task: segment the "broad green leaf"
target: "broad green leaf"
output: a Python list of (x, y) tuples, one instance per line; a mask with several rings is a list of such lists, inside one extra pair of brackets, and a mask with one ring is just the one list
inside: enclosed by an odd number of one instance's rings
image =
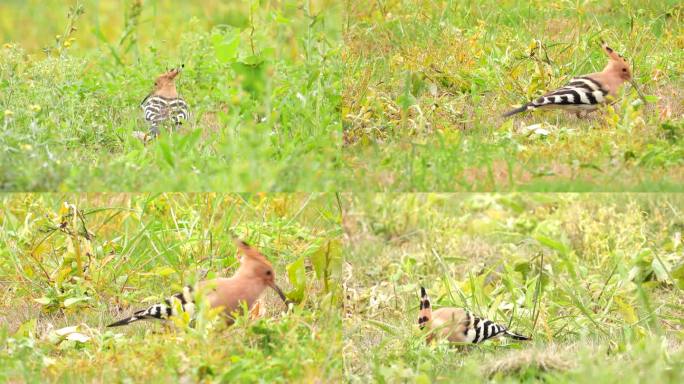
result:
[(65, 300), (64, 301), (63, 303), (64, 307), (68, 307), (74, 304), (83, 301), (87, 301), (91, 299), (88, 297), (78, 297), (76, 298), (69, 298)]
[(260, 98), (264, 91), (267, 79), (266, 74), (267, 64), (259, 56), (251, 56), (241, 60), (243, 61), (234, 62), (231, 66), (238, 76), (242, 77), (241, 87), (255, 98)]
[(46, 305), (50, 304), (51, 303), (51, 299), (46, 297), (41, 297), (33, 300), (41, 304)]
[(684, 263), (683, 263), (678, 266), (674, 268), (671, 272), (673, 278), (683, 281), (684, 281)]
[(400, 95), (395, 102), (404, 110), (408, 109), (409, 107), (418, 103), (416, 98), (411, 94), (409, 93), (408, 93)]
[(312, 265), (313, 265), (316, 276), (319, 280), (324, 280), (326, 272), (326, 266), (329, 255), (328, 254), (329, 247), (330, 245), (328, 241), (319, 247), (316, 252), (313, 253), (310, 258)]
[(298, 302), (303, 299), (304, 293), (306, 286), (306, 279), (304, 261), (304, 257), (301, 257), (292, 263), (291, 263), (286, 267), (288, 275), (290, 282), (295, 288), (286, 295), (293, 300)]
[(241, 62), (242, 63), (249, 66), (257, 66), (263, 63), (264, 63), (264, 59), (259, 55), (251, 55), (242, 59)]
[(14, 334), (13, 336), (16, 338), (30, 337), (35, 334), (35, 331), (37, 323), (37, 319), (33, 318), (21, 324), (21, 325), (18, 329)]
[(238, 49), (240, 42), (240, 38), (237, 32), (231, 36), (219, 35), (213, 35), (211, 39), (214, 49), (215, 54), (218, 60), (227, 63), (235, 61), (238, 53)]
[(331, 240), (321, 245), (317, 251), (310, 257), (311, 262), (314, 268), (317, 278), (323, 282), (327, 292), (330, 288), (329, 285), (332, 277), (338, 272), (341, 266), (341, 243), (337, 240)]
[(550, 238), (539, 234), (534, 237), (539, 243), (558, 252), (562, 255), (566, 255), (568, 253), (568, 249), (566, 245), (560, 241), (555, 240)]
[(652, 267), (658, 281), (664, 282), (669, 281), (667, 269), (668, 268), (667, 266), (662, 264), (659, 258), (654, 258), (651, 264)]
[(162, 277), (172, 275), (176, 273), (176, 270), (170, 267), (166, 266), (167, 267), (161, 267), (155, 270), (154, 274)]
[(283, 16), (281, 12), (279, 10), (274, 16), (274, 21), (278, 22), (277, 23), (285, 24), (289, 24), (292, 22), (287, 17)]
[(628, 304), (622, 300), (619, 296), (614, 296), (614, 300), (618, 307), (618, 309), (622, 316), (624, 320), (630, 324), (635, 324), (638, 320), (634, 307)]
[(159, 143), (159, 148), (164, 159), (171, 167), (174, 167), (175, 162), (174, 159), (171, 148), (169, 145), (167, 140), (160, 140)]

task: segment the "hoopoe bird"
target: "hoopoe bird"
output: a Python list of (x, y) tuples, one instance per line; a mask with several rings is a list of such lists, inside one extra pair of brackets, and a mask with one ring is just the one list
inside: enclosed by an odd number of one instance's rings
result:
[(566, 85), (525, 104), (520, 107), (507, 112), (502, 117), (508, 117), (518, 113), (540, 109), (561, 109), (575, 112), (579, 118), (581, 111), (590, 112), (596, 110), (600, 104), (606, 102), (607, 96), (615, 97), (621, 86), (628, 81), (632, 84), (642, 98), (641, 93), (633, 80), (629, 65), (625, 58), (618, 54), (603, 41), (602, 48), (609, 58), (608, 63), (602, 71), (574, 78)]
[(275, 273), (271, 264), (262, 254), (241, 240), (235, 240), (236, 245), (243, 255), (240, 266), (232, 277), (212, 279), (198, 283), (195, 287), (187, 286), (179, 293), (165, 299), (163, 303), (155, 304), (145, 309), (134, 312), (133, 315), (108, 325), (108, 327), (113, 327), (127, 325), (141, 320), (154, 319), (165, 320), (172, 316), (178, 315), (180, 311), (188, 313), (191, 317), (194, 312), (196, 292), (205, 297), (212, 308), (222, 307), (228, 324), (232, 324), (234, 320), (234, 315), (241, 310), (243, 303), (254, 314), (254, 305), (267, 287), (273, 288), (284, 302), (289, 306), (289, 301), (275, 282)]
[(149, 123), (152, 137), (156, 137), (159, 133), (159, 125), (168, 120), (170, 120), (177, 127), (181, 125), (183, 121), (188, 119), (189, 115), (187, 103), (178, 95), (175, 83), (175, 79), (184, 67), (182, 64), (181, 67), (169, 70), (169, 71), (158, 76), (154, 84), (154, 89), (148, 96), (144, 98), (140, 105), (143, 111), (145, 120)]
[(420, 329), (429, 328), (428, 342), (435, 338), (446, 339), (451, 342), (460, 343), (479, 343), (492, 338), (502, 335), (517, 340), (530, 340), (531, 338), (507, 330), (506, 327), (495, 323), (489, 320), (478, 317), (463, 309), (459, 308), (449, 307), (441, 308), (433, 312), (425, 288), (421, 287), (420, 309), (420, 313), (418, 321)]

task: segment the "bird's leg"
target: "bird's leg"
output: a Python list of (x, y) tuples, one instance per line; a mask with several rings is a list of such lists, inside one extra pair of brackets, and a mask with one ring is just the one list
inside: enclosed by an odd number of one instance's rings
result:
[(143, 144), (147, 144), (151, 139), (151, 138), (150, 134), (147, 133), (142, 131), (135, 131), (132, 133), (133, 137), (134, 137), (140, 140)]
[(599, 110), (598, 108), (596, 109), (592, 109), (588, 111), (587, 110), (586, 117), (595, 116), (595, 112), (597, 114), (599, 114)]

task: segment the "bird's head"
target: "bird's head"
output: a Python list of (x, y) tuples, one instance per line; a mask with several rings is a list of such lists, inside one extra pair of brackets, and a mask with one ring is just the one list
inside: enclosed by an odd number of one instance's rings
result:
[(290, 302), (275, 281), (275, 272), (270, 262), (265, 257), (265, 256), (250, 246), (245, 242), (236, 238), (234, 241), (237, 247), (243, 255), (238, 273), (244, 274), (263, 283), (263, 284), (272, 288), (287, 305)]
[(609, 61), (607, 65), (604, 70), (604, 72), (609, 72), (616, 75), (624, 81), (632, 81), (632, 75), (629, 64), (624, 57), (620, 55), (611, 48), (604, 42), (601, 43), (602, 47), (604, 51), (609, 57)]
[(640, 98), (646, 103), (647, 100), (641, 91), (633, 77), (629, 64), (625, 58), (616, 52), (603, 41), (601, 43), (603, 49), (609, 58), (609, 62), (604, 69), (604, 73), (608, 73), (612, 75), (616, 76), (624, 82), (629, 82), (636, 91)]
[(181, 65), (180, 67), (172, 69), (158, 76), (154, 84), (154, 94), (165, 97), (169, 98), (173, 98), (177, 97), (177, 93), (175, 83), (175, 79), (180, 73), (185, 65)]

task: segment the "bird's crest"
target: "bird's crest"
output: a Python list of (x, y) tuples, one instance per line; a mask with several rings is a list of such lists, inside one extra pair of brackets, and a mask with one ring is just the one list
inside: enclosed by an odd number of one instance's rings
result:
[(611, 73), (615, 76), (619, 77), (624, 81), (631, 81), (632, 77), (630, 66), (626, 59), (621, 55), (611, 48), (603, 41), (601, 41), (601, 45), (606, 54), (608, 55), (610, 60), (604, 70), (604, 72)]
[(172, 80), (183, 70), (184, 66), (184, 64), (183, 63), (180, 67), (171, 69), (164, 73), (158, 76), (157, 80), (164, 78), (165, 79)]
[(260, 262), (266, 264), (270, 266), (271, 264), (266, 258), (265, 256), (258, 251), (242, 240), (234, 237), (234, 242), (239, 250), (247, 259)]
[(601, 41), (601, 46), (604, 51), (609, 57), (612, 60), (626, 63), (626, 59), (625, 58), (610, 47), (609, 47), (605, 41)]

